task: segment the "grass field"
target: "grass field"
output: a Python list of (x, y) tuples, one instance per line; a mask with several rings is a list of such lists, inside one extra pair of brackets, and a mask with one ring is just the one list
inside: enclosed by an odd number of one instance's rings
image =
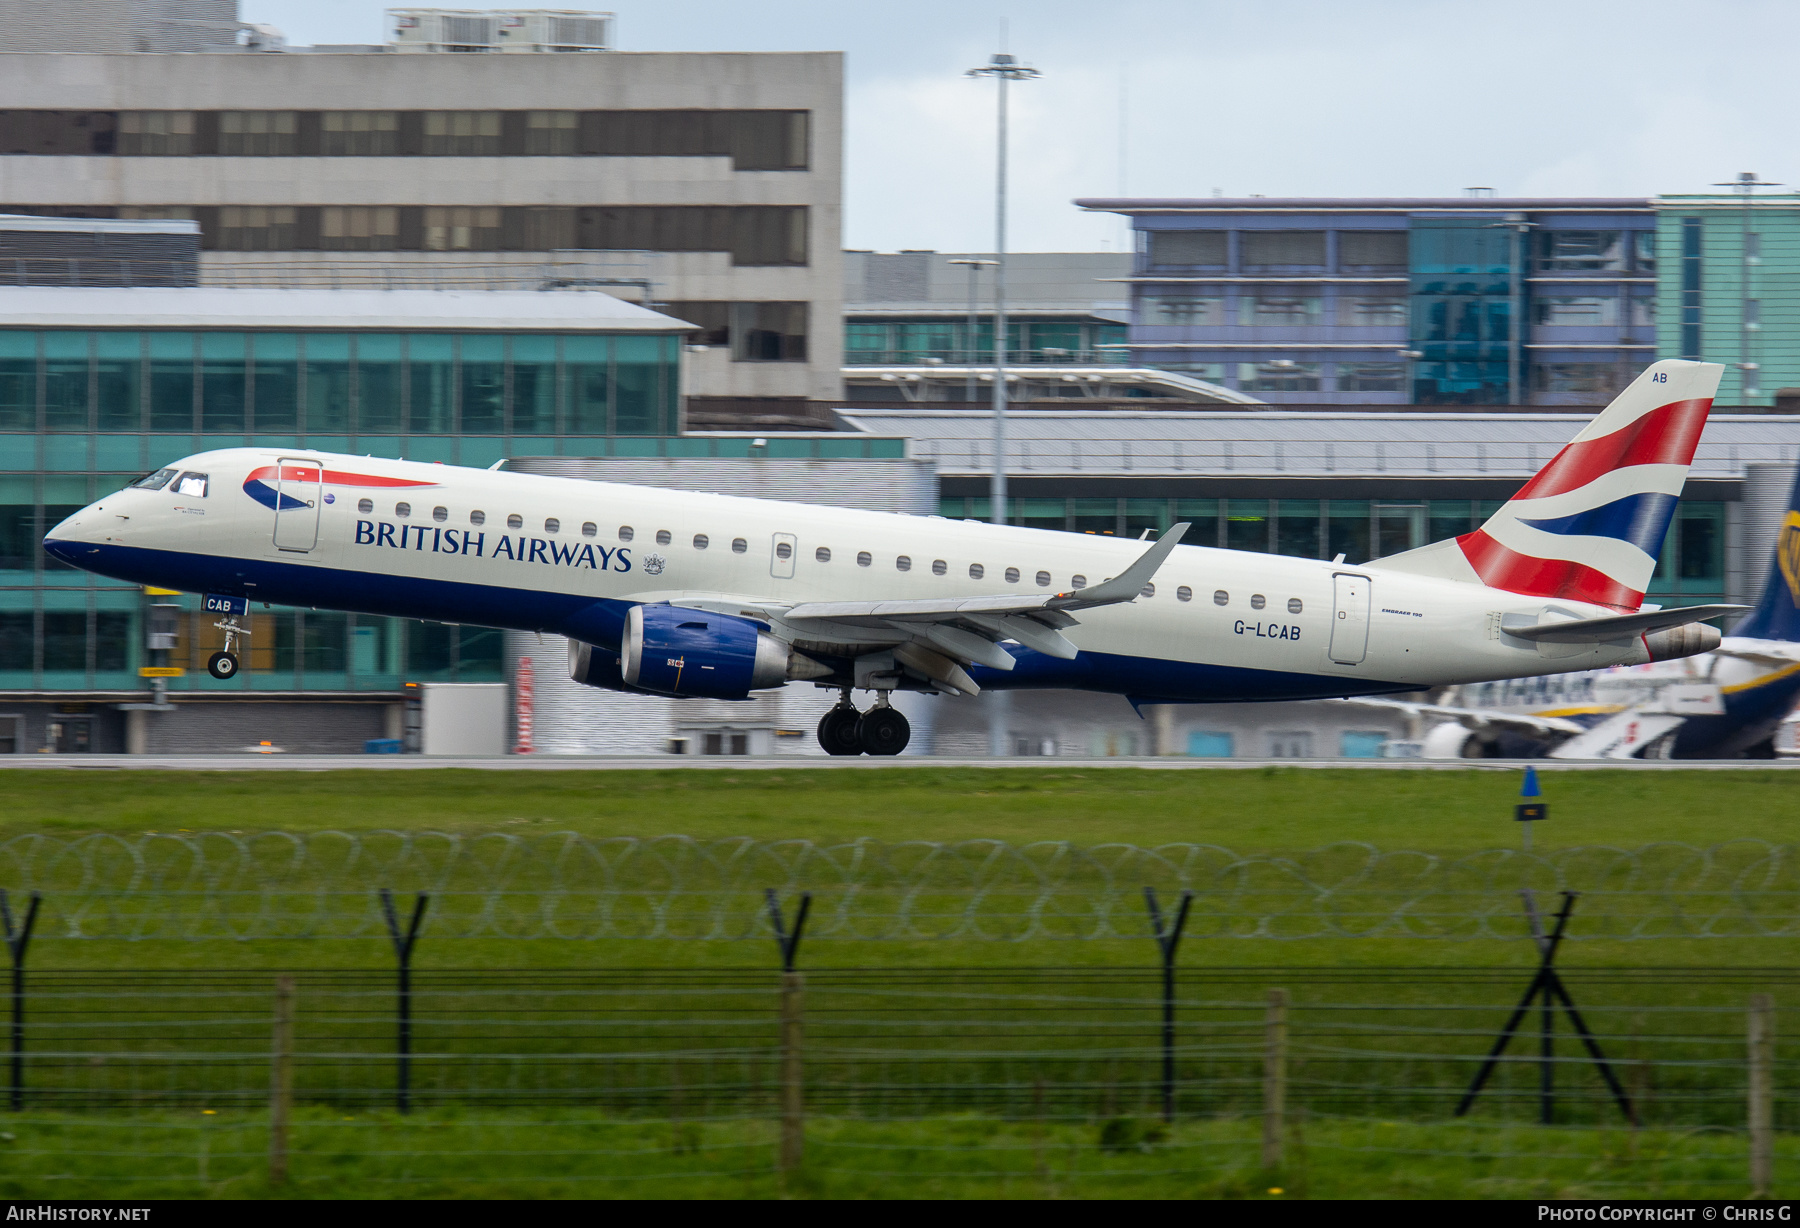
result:
[[(1296, 854), (1344, 841), (1445, 855), (1519, 846), (1520, 826), (1510, 819), (1521, 776), (1513, 771), (1369, 771), (1271, 768), (1177, 772), (1122, 769), (908, 767), (857, 771), (775, 770), (549, 772), (417, 771), (252, 772), (10, 771), (1, 777), (0, 840), (31, 834), (390, 830), (528, 834), (574, 831), (591, 837), (683, 835), (840, 843), (866, 836), (887, 841), (1067, 841), (1077, 845), (1201, 843), (1249, 854)], [(1533, 826), (1538, 851), (1582, 845), (1637, 849), (1663, 842), (1712, 845), (1739, 839), (1787, 844), (1800, 829), (1800, 778), (1786, 772), (1620, 771), (1545, 774), (1551, 820)], [(277, 942), (119, 942), (71, 940), (46, 927), (32, 947), (34, 967), (384, 967), (392, 958), (385, 941)], [(428, 940), (417, 956), (423, 967), (756, 966), (768, 963), (773, 945), (760, 942)], [(1190, 937), (1181, 952), (1183, 964), (1527, 964), (1534, 955), (1525, 941), (1431, 942), (1383, 938), (1294, 941), (1206, 941)], [(812, 966), (971, 964), (1138, 964), (1154, 959), (1148, 940), (989, 942), (848, 941), (815, 937), (803, 957)], [(1667, 939), (1645, 942), (1588, 941), (1571, 944), (1564, 961), (1606, 965), (1778, 965), (1800, 959), (1800, 941), (1785, 938)]]
[[(1748, 1194), (1743, 1140), (1720, 1132), (1541, 1129), (1477, 1123), (1431, 1126), (1405, 1122), (1296, 1120), (1288, 1133), (1285, 1161), (1272, 1171), (1259, 1164), (1260, 1121), (1252, 1117), (1180, 1122), (1165, 1130), (1154, 1119), (1122, 1118), (1080, 1123), (1007, 1120), (979, 1115), (886, 1122), (831, 1118), (808, 1123), (806, 1161), (784, 1184), (774, 1174), (775, 1126), (769, 1121), (637, 1121), (583, 1113), (429, 1110), (409, 1115), (301, 1108), (293, 1125), (289, 1183), (275, 1190), (267, 1183), (267, 1117), (260, 1113), (37, 1114), (0, 1124), (0, 1198), (745, 1198), (943, 1198), (1736, 1198)], [(1776, 1172), (1794, 1171), (1800, 1144), (1783, 1137), (1777, 1143)]]
[[(1241, 852), (1300, 851), (1350, 839), (1386, 848), (1446, 852), (1517, 846), (1520, 832), (1511, 817), (1522, 774), (1508, 771), (1379, 771), (1269, 768), (1185, 772), (1032, 768), (960, 769), (534, 772), (444, 771), (291, 773), (255, 772), (8, 771), (0, 780), (0, 837), (30, 832), (221, 830), (426, 829), (466, 832), (548, 822), (590, 835), (786, 838), (839, 841), (867, 836), (893, 840), (1067, 840), (1078, 844), (1212, 842)], [(1789, 772), (1621, 771), (1545, 774), (1552, 819), (1534, 827), (1538, 847), (1607, 844), (1631, 848), (1664, 840), (1708, 844), (1743, 838), (1788, 842), (1800, 831), (1800, 776)]]

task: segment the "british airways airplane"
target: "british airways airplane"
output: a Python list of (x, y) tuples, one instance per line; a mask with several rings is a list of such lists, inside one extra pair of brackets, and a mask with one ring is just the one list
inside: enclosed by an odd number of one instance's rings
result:
[[(738, 699), (797, 680), (839, 691), (817, 734), (829, 753), (897, 755), (911, 732), (888, 698), (896, 688), (972, 696), (984, 688), (1070, 688), (1122, 694), (1135, 703), (1195, 703), (1361, 696), (1670, 659), (1714, 649), (1720, 636), (1699, 621), (1743, 606), (1645, 610), (1641, 602), (1721, 376), (1719, 365), (1667, 360), (1651, 366), (1478, 531), (1361, 566), (1182, 545), (1179, 523), (1140, 553), (1132, 542), (1048, 531), (288, 449), (224, 448), (179, 459), (66, 519), (45, 537), (45, 550), (76, 567), (136, 583), (204, 594), (206, 609), (240, 616), (250, 601), (562, 634), (569, 638), (571, 677), (589, 686), (666, 696)], [(218, 679), (235, 675), (241, 625), (228, 618), (226, 647), (208, 665)], [(866, 712), (851, 703), (856, 689), (874, 694)]]

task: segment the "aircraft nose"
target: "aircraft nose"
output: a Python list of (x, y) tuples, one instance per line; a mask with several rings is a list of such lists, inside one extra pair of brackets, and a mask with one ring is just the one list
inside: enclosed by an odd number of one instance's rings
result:
[(66, 518), (51, 529), (43, 538), (43, 547), (47, 553), (63, 562), (78, 565), (78, 556), (86, 553), (85, 549), (100, 541), (101, 530), (100, 513), (94, 504)]

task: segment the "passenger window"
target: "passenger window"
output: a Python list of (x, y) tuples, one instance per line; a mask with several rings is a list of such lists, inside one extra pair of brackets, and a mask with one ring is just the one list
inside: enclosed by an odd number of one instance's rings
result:
[(776, 543), (775, 553), (778, 559), (786, 560), (792, 557), (793, 553), (793, 548), (791, 544), (785, 541)]
[(1145, 585), (1140, 592), (1140, 596), (1146, 598), (1153, 598), (1155, 594), (1155, 588), (1153, 582)]
[(472, 510), (469, 516), (469, 522), (473, 525), (480, 526), (485, 524), (485, 512), (478, 510)]
[(597, 525), (593, 522), (584, 522), (581, 529), (582, 536), (591, 538), (597, 536)]
[(1303, 604), (1301, 599), (1297, 598), (1291, 598), (1287, 603), (1287, 609), (1290, 614), (1299, 615), (1303, 610)]
[(547, 518), (544, 523), (544, 529), (547, 534), (557, 534), (560, 530), (560, 521), (555, 518)]
[(901, 555), (896, 557), (896, 569), (901, 572), (906, 572), (910, 570), (912, 564), (909, 556)]
[(623, 542), (631, 542), (634, 538), (634, 531), (632, 527), (628, 526), (621, 526), (618, 531), (618, 539)]
[(731, 548), (733, 553), (739, 554), (743, 554), (747, 552), (747, 540), (739, 537), (732, 540)]
[(828, 563), (831, 558), (831, 552), (829, 548), (825, 547), (818, 547), (815, 552), (815, 557), (818, 562), (823, 563)]
[(1261, 610), (1265, 608), (1266, 604), (1266, 599), (1264, 595), (1260, 594), (1253, 594), (1250, 600), (1250, 605), (1253, 610)]
[(1017, 583), (1020, 579), (1020, 571), (1015, 567), (1010, 567), (1005, 570), (1005, 578), (1008, 583)]
[(868, 551), (858, 552), (856, 559), (857, 565), (863, 567), (869, 567), (872, 563), (872, 556)]
[(1179, 586), (1176, 592), (1177, 600), (1184, 603), (1191, 601), (1193, 594), (1190, 586)]
[(433, 509), (432, 515), (433, 521), (441, 523), (447, 521), (448, 515), (447, 508), (439, 506)]
[(669, 545), (672, 540), (672, 531), (666, 530), (658, 530), (655, 536), (655, 540), (658, 545)]
[(985, 572), (984, 565), (977, 563), (972, 563), (969, 567), (969, 575), (971, 579), (983, 579)]
[(1229, 601), (1229, 595), (1227, 591), (1223, 590), (1217, 590), (1213, 595), (1214, 604), (1221, 607), (1227, 606)]
[(176, 468), (164, 468), (147, 475), (132, 483), (132, 488), (137, 488), (153, 490), (160, 490), (174, 477), (177, 472)]
[(397, 518), (406, 518), (410, 516), (411, 509), (408, 503), (402, 502), (395, 505), (395, 514)]
[(697, 550), (706, 550), (709, 545), (709, 539), (707, 535), (703, 534), (696, 534), (693, 539), (693, 547)]
[(945, 560), (938, 559), (933, 561), (932, 566), (932, 571), (934, 575), (941, 576), (945, 575), (947, 571), (947, 564)]
[(518, 529), (522, 527), (523, 522), (521, 514), (508, 514), (506, 523), (508, 528), (513, 529)]
[(189, 472), (181, 475), (174, 486), (174, 493), (186, 497), (203, 498), (207, 497), (208, 475), (200, 473)]
[(1081, 575), (1073, 575), (1071, 582), (1072, 589), (1078, 590), (1086, 587), (1087, 581), (1085, 576)]
[(1036, 584), (1041, 587), (1046, 587), (1050, 585), (1051, 579), (1051, 574), (1047, 571), (1040, 571), (1036, 573), (1035, 580)]
[(358, 501), (357, 509), (360, 514), (371, 514), (373, 511), (373, 501), (367, 498), (363, 498)]

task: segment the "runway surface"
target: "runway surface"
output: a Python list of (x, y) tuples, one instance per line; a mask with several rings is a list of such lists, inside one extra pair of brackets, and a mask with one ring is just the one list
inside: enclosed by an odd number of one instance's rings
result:
[(1245, 770), (1266, 767), (1387, 771), (1517, 771), (1530, 765), (1542, 772), (1604, 770), (1659, 771), (1751, 771), (1800, 769), (1800, 759), (1750, 760), (1588, 760), (1262, 759), (1208, 759), (1184, 757), (1074, 759), (1036, 757), (994, 758), (767, 756), (573, 756), (515, 755), (484, 757), (432, 757), (416, 755), (306, 755), (275, 753), (233, 753), (206, 756), (0, 755), (0, 769), (35, 770), (311, 771), (464, 769), (506, 771), (729, 770), (855, 770), (952, 768), (1129, 769), (1171, 771)]

